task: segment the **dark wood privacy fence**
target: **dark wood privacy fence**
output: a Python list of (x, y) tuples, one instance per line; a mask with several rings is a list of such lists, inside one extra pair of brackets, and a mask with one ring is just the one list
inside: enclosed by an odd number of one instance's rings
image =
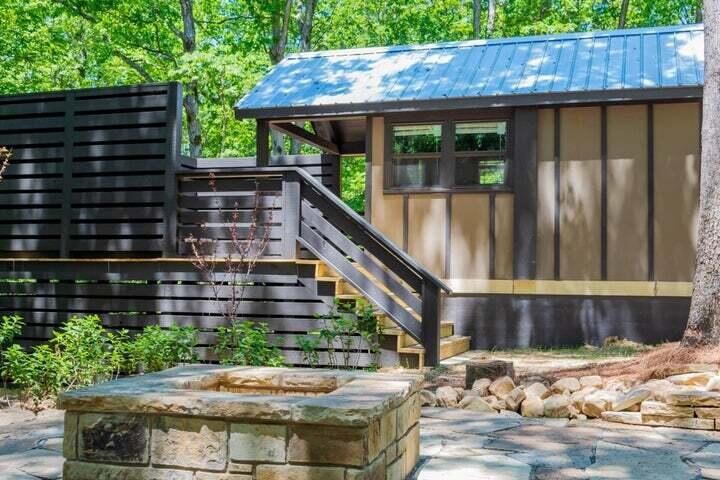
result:
[(12, 150), (12, 162), (5, 179), (0, 185), (0, 256), (36, 255), (64, 257), (109, 256), (121, 255), (154, 257), (175, 252), (175, 173), (179, 152), (181, 93), (179, 84), (171, 84), (68, 91), (42, 94), (0, 97), (0, 144)]

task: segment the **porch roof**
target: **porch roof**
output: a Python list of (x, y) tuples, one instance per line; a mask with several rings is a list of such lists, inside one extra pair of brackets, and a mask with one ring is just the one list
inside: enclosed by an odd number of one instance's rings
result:
[(371, 113), (481, 107), (688, 98), (701, 97), (704, 61), (702, 24), (565, 34), (378, 48), (368, 48), (300, 53), (288, 56), (263, 78), (235, 107), (237, 118), (282, 118), (336, 115), (362, 115)]

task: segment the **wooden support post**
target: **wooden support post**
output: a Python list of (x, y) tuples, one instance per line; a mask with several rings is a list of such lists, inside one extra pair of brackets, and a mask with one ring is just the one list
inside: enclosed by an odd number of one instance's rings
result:
[(265, 120), (257, 119), (256, 134), (256, 164), (261, 167), (269, 165), (270, 150), (269, 149), (269, 123)]
[(295, 174), (289, 173), (284, 176), (282, 187), (282, 220), (283, 224), (282, 253), (282, 258), (293, 259), (297, 257), (297, 239), (299, 235), (300, 223), (300, 205), (301, 197), (299, 180)]
[(422, 302), (422, 330), (423, 346), (425, 350), (425, 366), (436, 366), (440, 361), (441, 320), (441, 297), (439, 287), (424, 279), (422, 286), (421, 298)]
[(177, 256), (179, 252), (177, 208), (178, 201), (177, 190), (177, 172), (180, 166), (181, 158), (180, 148), (182, 135), (182, 106), (183, 96), (181, 84), (173, 81), (169, 86), (167, 95), (166, 154), (164, 196), (164, 216), (165, 228), (163, 242), (163, 256), (168, 257)]

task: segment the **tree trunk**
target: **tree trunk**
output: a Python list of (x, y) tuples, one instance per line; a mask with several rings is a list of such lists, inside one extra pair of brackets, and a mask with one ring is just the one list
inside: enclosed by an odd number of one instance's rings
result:
[[(272, 39), (269, 51), (270, 61), (274, 66), (281, 61), (284, 57), (287, 44), (289, 24), (292, 8), (293, 0), (284, 0), (284, 5), (282, 9), (277, 8), (272, 11), (272, 27), (271, 37)], [(271, 139), (270, 158), (282, 155), (285, 151), (284, 142), (285, 136), (277, 131), (271, 129)]]
[[(298, 28), (300, 36), (299, 51), (304, 52), (311, 50), (312, 36), (312, 32), (314, 24), (314, 15), (317, 2), (314, 0), (302, 0), (300, 4), (301, 11), (299, 17), (298, 24)], [(291, 144), (290, 154), (300, 154), (301, 142), (293, 138)], [(298, 126), (303, 127), (303, 123), (299, 123)]]
[(473, 18), (473, 39), (479, 39), (481, 35), (480, 29), (481, 13), (481, 0), (472, 0)]
[[(193, 157), (198, 157), (202, 155), (202, 131), (199, 116), (199, 90), (197, 80), (191, 80), (186, 86), (183, 102), (187, 123), (187, 129), (190, 147), (190, 155)], [(183, 21), (183, 30), (181, 36), (184, 53), (193, 53), (196, 48), (196, 38), (195, 21), (193, 11), (194, 0), (180, 0), (181, 9)]]
[(492, 36), (494, 29), (495, 23), (496, 9), (496, 5), (495, 0), (488, 0), (488, 11), (487, 26), (487, 30), (486, 34), (488, 38)]
[(705, 52), (705, 64), (703, 100), (701, 171), (699, 230), (693, 292), (688, 323), (682, 341), (683, 346), (688, 347), (720, 344), (720, 260), (720, 189), (720, 3), (716, 0), (705, 0), (704, 5), (705, 28), (704, 32)]
[(618, 24), (618, 29), (622, 29), (625, 28), (626, 24), (627, 16), (630, 0), (622, 0)]

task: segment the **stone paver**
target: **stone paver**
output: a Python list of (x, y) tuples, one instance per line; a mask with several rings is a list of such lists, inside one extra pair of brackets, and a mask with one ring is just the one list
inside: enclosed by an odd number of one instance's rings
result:
[[(516, 418), (450, 409), (424, 409), (421, 424), (421, 461), (410, 478), (416, 480), (591, 480), (720, 479), (720, 432), (711, 432), (612, 424), (596, 420), (585, 422)], [(13, 408), (0, 410), (0, 475), (3, 480), (61, 479), (62, 455), (62, 412), (50, 410), (41, 413), (36, 417), (30, 413)]]

